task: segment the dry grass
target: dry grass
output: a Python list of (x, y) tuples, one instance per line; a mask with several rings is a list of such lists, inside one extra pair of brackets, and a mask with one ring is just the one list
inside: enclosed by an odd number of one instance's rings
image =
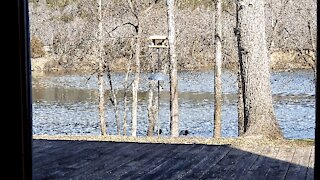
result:
[(31, 50), (31, 54), (32, 58), (39, 58), (44, 56), (45, 54), (44, 45), (42, 41), (40, 41), (42, 40), (36, 37), (32, 37), (30, 41)]
[(310, 139), (294, 140), (286, 140), (288, 139), (280, 140), (275, 140), (256, 138), (212, 138), (190, 137), (179, 137), (175, 138), (162, 136), (160, 137), (142, 137), (122, 136), (110, 135), (106, 136), (82, 135), (34, 135), (33, 139), (59, 140), (73, 140), (96, 141), (121, 142), (151, 143), (176, 144), (195, 144), (218, 145), (229, 145), (233, 147), (240, 148), (247, 148), (260, 146), (287, 147), (303, 147), (314, 146), (314, 140)]

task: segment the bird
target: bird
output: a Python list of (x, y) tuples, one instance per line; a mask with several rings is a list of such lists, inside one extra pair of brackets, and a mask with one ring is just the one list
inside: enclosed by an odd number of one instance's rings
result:
[(186, 136), (190, 133), (189, 132), (188, 130), (181, 130), (179, 134), (180, 135), (182, 135)]
[(161, 133), (162, 135), (162, 129), (158, 129), (160, 130), (156, 130), (156, 133), (155, 131), (154, 135), (158, 135), (158, 131), (160, 136)]

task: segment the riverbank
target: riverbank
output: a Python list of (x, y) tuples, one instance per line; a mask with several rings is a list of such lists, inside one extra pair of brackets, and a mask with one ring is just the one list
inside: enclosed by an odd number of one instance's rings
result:
[[(301, 70), (310, 69), (314, 68), (314, 54), (309, 52), (308, 54), (302, 55), (295, 51), (275, 51), (270, 56), (271, 60), (270, 64), (270, 68), (272, 72)], [(48, 56), (37, 58), (31, 58), (31, 69), (34, 74), (43, 75), (47, 73), (85, 73), (89, 74), (92, 73), (93, 66), (94, 62), (88, 62), (71, 66), (65, 66), (56, 62), (52, 57)], [(182, 60), (178, 61), (178, 71), (200, 71), (214, 69), (213, 59), (211, 63), (205, 62), (206, 60), (199, 59), (191, 65), (187, 63)], [(112, 71), (120, 72), (124, 72), (127, 60), (119, 59), (119, 62), (112, 65)], [(231, 71), (236, 71), (238, 65), (236, 61), (230, 61), (223, 61), (223, 68)], [(143, 71), (150, 71), (150, 66), (146, 63), (142, 63), (141, 67)]]

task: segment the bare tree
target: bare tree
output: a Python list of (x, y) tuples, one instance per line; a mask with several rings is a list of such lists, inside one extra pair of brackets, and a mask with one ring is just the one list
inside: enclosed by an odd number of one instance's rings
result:
[(221, 136), (221, 118), (222, 98), (222, 84), (221, 79), (222, 59), (222, 49), (221, 45), (222, 31), (221, 14), (222, 16), (221, 0), (216, 0), (215, 27), (215, 43), (216, 47), (215, 51), (216, 53), (215, 57), (214, 74), (214, 137), (216, 138), (220, 138)]
[(129, 87), (128, 81), (129, 75), (131, 71), (131, 63), (128, 63), (127, 66), (127, 72), (125, 77), (124, 86), (124, 105), (123, 122), (123, 135), (127, 136), (127, 117), (128, 105), (127, 107), (128, 99), (128, 95), (127, 91)]
[(132, 0), (128, 0), (128, 3), (130, 7), (130, 9), (133, 15), (136, 17), (137, 23), (136, 25), (132, 25), (135, 27), (137, 35), (136, 41), (135, 60), (135, 75), (134, 80), (132, 86), (132, 136), (136, 136), (137, 132), (137, 111), (138, 93), (138, 89), (140, 77), (140, 50), (140, 44), (141, 28), (139, 18), (139, 16), (132, 3)]
[(174, 6), (174, 0), (167, 0), (167, 4), (168, 36), (169, 51), (170, 69), (170, 126), (171, 136), (174, 137), (178, 137), (179, 135), (179, 113), (178, 94), (178, 88), (177, 67), (177, 61), (175, 49), (175, 43), (176, 45), (175, 37), (175, 33)]
[[(127, 128), (128, 98), (128, 89), (132, 86), (132, 81), (129, 82), (129, 76), (131, 72), (131, 67), (133, 59), (134, 53), (134, 48), (133, 50), (134, 42), (134, 38), (119, 38), (121, 37), (114, 38), (110, 37), (105, 39), (104, 48), (105, 55), (105, 59), (106, 70), (109, 88), (109, 100), (113, 106), (117, 130), (117, 134), (121, 136), (121, 121), (122, 123), (123, 135), (127, 135)], [(114, 67), (117, 63), (121, 63), (124, 68), (122, 69), (125, 73), (124, 81), (123, 79), (122, 83), (123, 89), (119, 89), (120, 87), (115, 84), (112, 77), (114, 71)], [(125, 105), (120, 106), (122, 99)], [(122, 121), (120, 115), (121, 111), (123, 112)], [(124, 95), (121, 97), (122, 93)]]
[(98, 3), (98, 7), (99, 19), (98, 17), (99, 25), (98, 37), (99, 43), (99, 63), (98, 61), (99, 66), (98, 75), (99, 95), (99, 111), (100, 123), (101, 133), (104, 137), (107, 133), (106, 131), (105, 112), (105, 105), (104, 107), (105, 101), (104, 96), (105, 92), (104, 85), (104, 68), (103, 49), (103, 43), (102, 39), (103, 37), (102, 14), (102, 5), (101, 0), (99, 0)]
[(134, 26), (135, 29), (137, 34), (136, 48), (135, 59), (135, 76), (134, 80), (132, 84), (132, 136), (136, 136), (137, 132), (137, 110), (138, 94), (138, 90), (140, 78), (140, 57), (141, 47), (141, 43), (140, 39), (142, 31), (142, 27), (141, 22), (139, 16), (143, 15), (149, 11), (157, 1), (157, 0), (152, 1), (151, 5), (147, 8), (144, 10), (139, 12), (137, 7), (136, 9), (131, 1), (133, 0), (127, 0), (131, 11), (134, 16), (135, 16), (136, 20), (136, 24), (130, 23), (125, 23)]
[(114, 89), (112, 81), (110, 66), (110, 64), (108, 64), (107, 67), (107, 75), (110, 88), (110, 92), (109, 99), (114, 107), (115, 116), (117, 129), (117, 134), (120, 135), (121, 133), (120, 117), (119, 112), (118, 102), (117, 95), (118, 91)]
[(278, 123), (276, 119), (273, 107), (271, 90), (269, 66), (269, 60), (266, 40), (265, 27), (265, 15), (264, 10), (265, 0), (259, 0), (255, 1), (247, 0), (237, 0), (237, 22), (236, 33), (238, 41), (238, 47), (241, 75), (244, 110), (244, 132), (243, 136), (258, 136), (272, 138), (282, 138), (283, 136)]
[(275, 53), (275, 57), (279, 54), (286, 54), (286, 56), (290, 62), (291, 66), (288, 66), (289, 70), (292, 68), (297, 68), (293, 65), (297, 63), (299, 68), (312, 68), (315, 75), (316, 73), (315, 69), (316, 41), (314, 37), (316, 30), (316, 7), (317, 9), (316, 1), (312, 0), (302, 1), (296, 1), (284, 0), (278, 1), (270, 0), (266, 7), (269, 7), (265, 10), (270, 10), (269, 14), (271, 14), (271, 18), (267, 19), (269, 23), (270, 34), (269, 35), (269, 46), (271, 53)]
[(149, 123), (148, 127), (147, 136), (153, 136), (155, 127), (156, 118), (157, 118), (156, 114), (157, 108), (156, 104), (158, 104), (157, 101), (159, 99), (155, 99), (154, 92), (156, 84), (156, 82), (154, 81), (150, 81), (149, 86), (149, 94), (148, 111), (148, 119)]

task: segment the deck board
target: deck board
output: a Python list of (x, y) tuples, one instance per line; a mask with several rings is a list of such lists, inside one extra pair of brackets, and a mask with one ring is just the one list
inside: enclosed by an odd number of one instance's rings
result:
[(267, 173), (270, 166), (270, 163), (272, 163), (274, 158), (275, 158), (279, 151), (279, 148), (269, 147), (262, 152), (261, 152), (259, 156), (256, 160), (250, 167), (246, 174), (241, 178), (244, 180), (251, 180), (264, 179)]
[(309, 148), (296, 148), (295, 153), (292, 159), (291, 163), (287, 172), (286, 177), (288, 179), (293, 179), (291, 180), (298, 179), (302, 179), (306, 177), (308, 168), (307, 169), (308, 165), (310, 156), (311, 149)]
[(131, 143), (126, 143), (98, 141), (71, 141), (49, 140), (33, 140), (33, 175), (35, 180), (48, 179), (139, 179), (202, 179), (267, 179), (313, 179), (314, 175), (314, 146), (301, 148), (297, 147), (250, 147), (250, 149), (240, 149), (227, 145), (165, 144)]
[(281, 148), (278, 153), (276, 157), (276, 159), (281, 160), (279, 161), (272, 161), (272, 164), (271, 162), (266, 176), (265, 179), (269, 179), (272, 180), (277, 179), (281, 180), (286, 178), (286, 175), (290, 165), (290, 161), (291, 162), (296, 151), (296, 149), (294, 148)]
[(315, 151), (314, 152), (315, 148), (314, 150), (315, 147), (312, 147), (311, 149), (309, 161), (308, 166), (308, 168), (306, 180), (314, 180), (314, 157), (315, 159), (314, 155)]
[(204, 153), (206, 154), (203, 154), (201, 162), (199, 163), (187, 172), (181, 179), (198, 179), (201, 177), (213, 168), (232, 148), (231, 148), (228, 146), (212, 146), (211, 148), (212, 150), (211, 151), (209, 150)]
[[(150, 162), (161, 154), (164, 153), (166, 149), (164, 144), (159, 144), (155, 146), (156, 145), (149, 144), (146, 148), (141, 155), (135, 156), (134, 157), (132, 160), (115, 168), (111, 170), (110, 170), (108, 174), (104, 174), (103, 177), (107, 179), (124, 179), (125, 176), (129, 173), (134, 173), (146, 164), (149, 164)], [(171, 149), (173, 148), (172, 146)]]
[[(186, 150), (187, 145), (182, 146), (178, 145), (163, 145), (163, 149), (158, 149), (156, 150), (162, 152), (158, 154), (158, 155), (151, 159), (147, 159), (149, 160), (144, 164), (139, 164), (136, 169), (132, 170), (121, 177), (121, 179), (136, 179), (140, 178), (154, 169), (155, 169), (160, 166), (164, 163), (169, 159), (174, 157), (179, 153), (184, 150)], [(155, 144), (155, 146), (158, 146), (158, 144)]]
[[(172, 179), (172, 178), (179, 168), (183, 167), (189, 161), (198, 153), (200, 153), (203, 147), (202, 145), (193, 145), (188, 147), (190, 147), (191, 148), (187, 148), (182, 152), (178, 153), (177, 155), (167, 159), (167, 160), (154, 169), (143, 176), (140, 178), (145, 179), (155, 179), (153, 180), (160, 179)], [(167, 173), (162, 173), (165, 171)]]
[(245, 176), (247, 172), (249, 169), (258, 158), (260, 153), (264, 150), (260, 147), (256, 147), (254, 150), (255, 153), (249, 152), (245, 152), (245, 155), (240, 158), (237, 163), (234, 167), (229, 169), (228, 171), (223, 174), (222, 179), (237, 179), (235, 180), (240, 179), (244, 176)]
[(223, 175), (229, 170), (236, 166), (237, 164), (243, 156), (245, 156), (249, 154), (249, 152), (243, 152), (236, 149), (232, 149), (229, 153), (224, 156), (212, 169), (214, 169), (214, 171), (209, 170), (199, 179), (222, 179)]

